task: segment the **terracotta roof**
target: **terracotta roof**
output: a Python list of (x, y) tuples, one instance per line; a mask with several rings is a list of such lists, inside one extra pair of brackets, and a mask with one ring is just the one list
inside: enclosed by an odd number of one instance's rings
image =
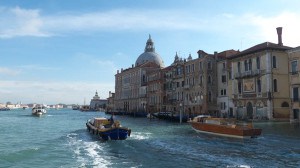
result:
[(241, 52), (230, 57), (229, 58), (229, 59), (233, 59), (239, 57), (253, 53), (266, 50), (277, 50), (286, 51), (284, 50), (292, 49), (292, 47), (285, 46), (281, 46), (277, 44), (269, 42), (266, 42), (259, 44), (245, 50)]
[(225, 59), (237, 54), (241, 52), (235, 50), (231, 49), (232, 50), (226, 50), (222, 52), (218, 53), (217, 54), (218, 58), (221, 59), (219, 58)]

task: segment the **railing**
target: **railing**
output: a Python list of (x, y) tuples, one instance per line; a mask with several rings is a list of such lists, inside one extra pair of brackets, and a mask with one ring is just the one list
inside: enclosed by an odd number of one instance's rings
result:
[(234, 94), (231, 96), (235, 99), (246, 98), (253, 98), (257, 97), (262, 98), (268, 98), (268, 93), (266, 92), (261, 92), (259, 93), (248, 93), (238, 94)]
[(291, 71), (290, 74), (292, 75), (296, 75), (300, 72), (296, 71)]
[(265, 71), (263, 70), (258, 69), (249, 71), (243, 72), (239, 72), (234, 74), (236, 75), (234, 76), (236, 79), (241, 78), (251, 77), (255, 76), (260, 75)]
[(139, 97), (147, 97), (147, 94), (139, 94)]
[(299, 97), (294, 97), (296, 98), (291, 98), (291, 101), (294, 102), (299, 102), (300, 101)]

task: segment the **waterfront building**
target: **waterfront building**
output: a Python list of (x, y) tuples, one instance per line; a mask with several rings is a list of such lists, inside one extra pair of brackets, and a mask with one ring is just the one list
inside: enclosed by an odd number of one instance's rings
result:
[[(190, 103), (188, 111), (190, 112), (190, 109), (195, 109), (195, 114), (205, 114), (216, 115), (218, 114), (217, 97), (217, 56), (214, 54), (209, 54), (199, 49), (197, 53), (199, 57), (191, 62), (189, 60), (187, 65), (191, 64), (191, 70), (186, 71), (186, 78), (187, 76), (190, 84), (193, 79), (191, 81), (191, 77), (194, 76), (195, 80), (194, 85), (188, 89), (190, 93), (186, 98), (189, 98)], [(195, 70), (193, 70), (193, 66), (195, 66)], [(190, 78), (188, 74), (192, 74)]]
[(172, 112), (177, 110), (174, 110), (174, 109), (176, 105), (175, 88), (173, 88), (174, 84), (173, 79), (173, 67), (172, 65), (167, 67), (162, 70), (163, 72), (164, 79), (163, 80), (162, 79), (164, 88), (163, 96), (162, 111), (167, 112)]
[(2, 108), (6, 107), (6, 104), (0, 103), (0, 108)]
[(109, 112), (114, 112), (115, 110), (115, 109), (114, 106), (115, 108), (114, 101), (115, 97), (115, 93), (114, 93), (110, 91), (109, 92), (109, 97), (107, 99), (107, 104), (106, 111)]
[(290, 104), (291, 106), (289, 91), (289, 76), (288, 67), (289, 63), (287, 51), (292, 47), (283, 46), (281, 34), (282, 28), (277, 28), (278, 40), (278, 45), (270, 42), (266, 42), (256, 45), (230, 57), (231, 67), (231, 76), (232, 84), (231, 89), (234, 106), (233, 112), (238, 118), (271, 119), (290, 119)]
[(177, 104), (180, 106), (178, 107), (183, 109), (184, 115), (191, 117), (200, 114), (205, 114), (218, 115), (217, 100), (217, 76), (216, 55), (206, 53), (202, 50), (198, 50), (198, 58), (193, 59), (190, 53), (189, 57), (182, 62), (183, 69), (181, 70), (182, 74), (178, 79), (174, 78), (178, 81), (175, 81), (179, 87), (176, 88), (177, 94)]
[(148, 111), (146, 112), (153, 113), (163, 111), (165, 111), (165, 107), (163, 107), (163, 102), (164, 104), (163, 98), (165, 94), (164, 83), (164, 69), (161, 69), (157, 70), (153, 70), (148, 72), (147, 77), (147, 103)]
[(102, 107), (103, 109), (106, 108), (107, 100), (103, 99), (100, 99), (99, 95), (98, 97), (98, 93), (96, 90), (95, 95), (92, 99), (91, 98), (90, 105), (89, 109), (95, 111), (100, 110)]
[(291, 104), (290, 115), (290, 119), (292, 122), (297, 121), (299, 122), (300, 120), (300, 103), (299, 94), (300, 88), (299, 90), (300, 84), (299, 68), (300, 54), (300, 47), (297, 47), (293, 49), (287, 51), (289, 58), (289, 76), (290, 86)]
[(121, 71), (118, 70), (115, 76), (115, 111), (121, 111), (126, 112), (135, 115), (143, 115), (147, 113), (147, 81), (149, 72), (158, 71), (165, 66), (164, 65), (160, 55), (155, 52), (154, 42), (152, 40), (150, 34), (148, 40), (147, 40), (144, 52), (137, 59), (135, 65), (132, 65), (132, 67), (124, 70), (122, 68)]
[(231, 95), (231, 89), (227, 89), (232, 86), (231, 85), (231, 79), (230, 81), (231, 75), (230, 77), (231, 71), (231, 64), (229, 59), (228, 58), (233, 55), (238, 53), (240, 51), (231, 50), (227, 50), (220, 53), (216, 53), (217, 57), (217, 83), (218, 93), (217, 101), (219, 114), (218, 115), (222, 117), (233, 117), (233, 109), (234, 107)]
[(184, 63), (183, 59), (178, 56), (177, 51), (174, 58), (174, 62), (169, 66), (162, 70), (163, 71), (164, 81), (163, 79), (164, 84), (164, 88), (163, 107), (163, 111), (171, 112), (173, 115), (178, 114), (179, 114), (180, 111), (184, 112), (183, 108), (184, 86)]

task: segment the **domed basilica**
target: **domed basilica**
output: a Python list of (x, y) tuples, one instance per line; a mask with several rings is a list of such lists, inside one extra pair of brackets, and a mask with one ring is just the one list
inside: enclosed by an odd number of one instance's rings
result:
[(157, 72), (164, 67), (163, 61), (159, 54), (155, 52), (154, 42), (151, 38), (151, 35), (149, 35), (149, 39), (147, 40), (146, 45), (144, 51), (137, 59), (135, 63), (131, 68), (118, 70), (115, 76), (115, 105), (113, 110), (116, 111), (130, 112), (133, 115), (137, 116), (142, 115), (142, 116), (146, 115), (147, 99), (146, 93), (147, 91), (147, 84), (148, 76), (150, 72)]

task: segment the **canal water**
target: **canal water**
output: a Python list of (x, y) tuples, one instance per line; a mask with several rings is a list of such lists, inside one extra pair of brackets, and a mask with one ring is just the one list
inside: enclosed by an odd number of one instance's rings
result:
[(116, 116), (116, 119), (121, 121), (121, 124), (132, 129), (131, 137), (123, 141), (98, 141), (96, 137), (92, 136), (86, 131), (85, 124), (87, 119), (98, 116), (107, 116), (102, 112), (81, 112), (67, 109), (61, 110), (48, 110), (47, 114), (39, 118), (31, 115), (31, 110), (22, 110), (0, 111), (0, 167), (24, 168), (29, 167), (43, 167), (47, 168), (60, 167), (64, 168), (75, 167), (192, 167), (300, 167), (300, 129), (299, 125), (286, 122), (269, 122), (255, 123), (255, 126), (263, 128), (263, 132), (262, 136), (258, 138), (245, 140), (207, 135), (197, 133), (187, 124), (174, 123), (161, 120), (151, 120), (144, 118), (134, 118), (126, 116)]

